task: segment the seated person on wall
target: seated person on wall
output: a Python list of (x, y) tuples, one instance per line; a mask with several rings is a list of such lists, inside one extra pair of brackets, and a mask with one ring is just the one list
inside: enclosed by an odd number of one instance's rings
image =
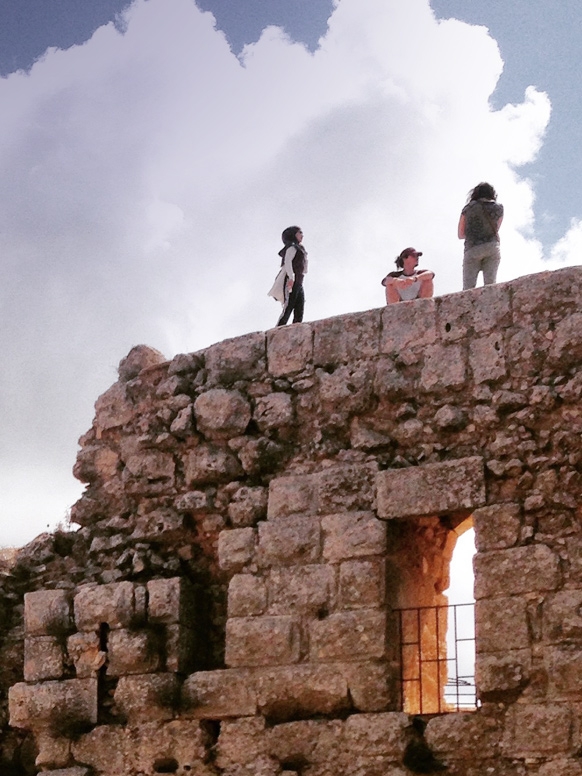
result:
[(385, 287), (387, 304), (403, 301), (413, 300), (419, 298), (428, 298), (433, 296), (433, 283), (434, 273), (428, 270), (417, 269), (418, 259), (423, 254), (410, 247), (404, 249), (396, 259), (397, 270), (389, 273), (381, 282)]

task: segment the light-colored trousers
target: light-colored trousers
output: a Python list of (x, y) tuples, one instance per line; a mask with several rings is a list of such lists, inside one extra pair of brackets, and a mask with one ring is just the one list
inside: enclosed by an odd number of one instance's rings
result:
[(482, 270), (484, 284), (490, 284), (495, 283), (498, 268), (500, 261), (500, 249), (498, 241), (494, 241), (474, 246), (465, 251), (463, 263), (463, 288), (464, 290), (476, 287), (478, 274)]

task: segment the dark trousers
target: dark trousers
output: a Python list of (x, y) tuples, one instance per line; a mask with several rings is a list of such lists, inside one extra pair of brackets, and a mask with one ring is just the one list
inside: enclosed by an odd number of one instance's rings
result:
[(277, 326), (281, 326), (287, 323), (292, 312), (293, 312), (293, 323), (297, 323), (303, 321), (305, 299), (303, 286), (301, 285), (294, 284), (290, 294), (289, 295), (282, 313), (278, 321)]

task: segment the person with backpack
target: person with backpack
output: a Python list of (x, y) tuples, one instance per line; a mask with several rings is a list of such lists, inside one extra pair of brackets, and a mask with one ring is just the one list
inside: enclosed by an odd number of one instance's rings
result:
[(282, 303), (283, 309), (276, 326), (286, 325), (292, 312), (293, 314), (293, 323), (298, 323), (303, 321), (305, 299), (303, 285), (304, 277), (307, 271), (307, 253), (302, 244), (303, 233), (300, 227), (295, 225), (286, 228), (282, 233), (282, 240), (285, 246), (277, 253), (281, 258), (281, 268), (271, 289), (268, 294)]
[(503, 205), (497, 202), (497, 194), (493, 186), (486, 182), (481, 182), (470, 191), (467, 204), (463, 207), (458, 224), (458, 239), (464, 239), (463, 284), (464, 290), (476, 287), (479, 272), (482, 271), (484, 284), (491, 284), (496, 282), (497, 271), (500, 262), (499, 231), (503, 218), (504, 212)]

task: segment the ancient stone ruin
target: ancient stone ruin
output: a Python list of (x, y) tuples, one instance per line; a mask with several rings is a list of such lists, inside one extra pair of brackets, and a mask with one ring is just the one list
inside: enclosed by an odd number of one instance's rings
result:
[[(43, 536), (10, 559), (0, 559), (0, 773), (4, 776), (46, 773), (56, 776), (389, 776), (444, 772), (456, 776), (582, 776), (582, 268), (572, 268), (460, 293), (248, 335), (166, 361), (160, 353), (139, 345), (120, 364), (119, 381), (97, 400), (93, 428), (82, 437), (74, 474), (88, 485), (70, 517), (80, 530)], [(458, 535), (472, 524), (475, 528), (476, 701), (470, 709), (450, 703), (445, 689), (451, 678), (445, 636), (449, 564)]]

